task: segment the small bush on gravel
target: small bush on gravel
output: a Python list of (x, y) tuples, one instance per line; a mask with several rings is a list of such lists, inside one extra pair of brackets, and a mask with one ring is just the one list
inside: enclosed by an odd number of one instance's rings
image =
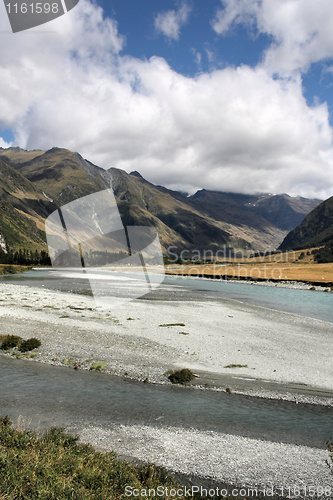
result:
[(16, 347), (20, 345), (22, 341), (22, 339), (20, 336), (12, 335), (7, 335), (1, 343), (0, 348), (3, 350), (8, 350), (12, 348)]
[(27, 352), (37, 348), (40, 347), (41, 343), (41, 342), (39, 339), (35, 338), (30, 338), (30, 339), (22, 341), (22, 342), (19, 348), (19, 351), (23, 352)]
[(194, 375), (192, 371), (186, 368), (181, 370), (177, 370), (171, 373), (168, 377), (172, 384), (181, 384), (183, 385), (191, 381), (194, 377)]
[(102, 371), (106, 370), (107, 366), (105, 362), (101, 361), (96, 361), (98, 362), (95, 362), (91, 365), (90, 370), (101, 371)]

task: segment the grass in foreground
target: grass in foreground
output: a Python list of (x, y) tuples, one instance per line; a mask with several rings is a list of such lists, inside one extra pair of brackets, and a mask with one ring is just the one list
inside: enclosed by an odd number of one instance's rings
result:
[[(53, 427), (47, 433), (40, 437), (33, 431), (14, 430), (8, 417), (2, 417), (0, 421), (0, 497), (9, 500), (47, 500), (51, 499), (58, 500), (70, 499), (109, 500), (125, 498), (125, 486), (140, 489), (151, 489), (161, 485), (170, 489), (180, 487), (162, 468), (150, 464), (141, 466), (135, 466), (124, 461), (119, 460), (114, 453), (103, 453), (95, 451), (92, 446), (78, 443), (78, 437), (65, 434), (62, 429)], [(182, 497), (173, 497), (177, 499)]]

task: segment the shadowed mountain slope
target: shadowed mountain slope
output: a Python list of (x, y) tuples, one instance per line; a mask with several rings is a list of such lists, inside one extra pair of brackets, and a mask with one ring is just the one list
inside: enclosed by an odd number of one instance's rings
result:
[(333, 244), (333, 197), (330, 197), (315, 208), (306, 216), (302, 223), (292, 230), (285, 238), (280, 246), (280, 250), (298, 249), (314, 247), (330, 243)]

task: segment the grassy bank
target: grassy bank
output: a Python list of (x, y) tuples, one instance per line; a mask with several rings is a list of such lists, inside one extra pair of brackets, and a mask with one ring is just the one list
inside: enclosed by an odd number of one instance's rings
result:
[(8, 264), (0, 264), (0, 275), (11, 274), (15, 274), (24, 272), (27, 271), (28, 271), (33, 267), (29, 266), (14, 265)]
[(35, 432), (16, 430), (12, 428), (11, 423), (7, 417), (3, 417), (0, 421), (0, 498), (12, 500), (57, 499), (55, 500), (72, 499), (81, 500), (85, 499), (108, 500), (124, 498), (125, 486), (140, 489), (152, 489), (161, 484), (170, 489), (178, 487), (177, 483), (166, 474), (164, 470), (153, 465), (135, 466), (124, 461), (119, 460), (114, 453), (101, 453), (94, 450), (90, 445), (78, 444), (76, 437), (64, 433), (62, 429), (52, 428), (40, 438)]

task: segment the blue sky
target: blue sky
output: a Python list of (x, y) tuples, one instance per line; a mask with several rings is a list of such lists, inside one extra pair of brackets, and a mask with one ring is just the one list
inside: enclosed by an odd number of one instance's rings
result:
[(333, 194), (333, 4), (330, 0), (165, 0), (80, 0), (79, 4), (66, 15), (42, 26), (12, 35), (4, 8), (0, 13), (0, 36), (3, 48), (0, 52), (0, 147), (19, 146), (28, 149), (46, 149), (57, 146), (79, 151), (84, 157), (105, 168), (113, 166), (129, 171), (137, 170), (152, 182), (191, 193), (201, 188), (240, 192), (286, 192), (293, 195), (326, 198)]
[[(219, 37), (212, 27), (212, 23), (221, 4), (220, 0), (213, 0), (185, 2), (179, 2), (172, 0), (159, 1), (149, 0), (142, 2), (136, 0), (120, 1), (113, 0), (100, 2), (106, 14), (117, 19), (119, 32), (126, 37), (124, 51), (136, 57), (148, 59), (156, 55), (165, 58), (169, 65), (176, 71), (189, 76), (195, 76), (198, 72), (209, 71), (213, 68), (229, 65), (249, 64), (254, 65), (260, 61), (264, 49), (269, 45), (270, 37), (263, 35), (254, 36), (249, 29), (239, 26), (227, 37)], [(171, 34), (163, 33), (162, 27), (158, 28), (157, 22), (158, 16), (165, 16), (169, 13), (175, 13), (174, 25), (177, 25), (177, 13), (186, 5), (184, 14), (186, 18), (183, 22), (179, 21), (179, 35), (177, 39)], [(198, 62), (198, 54), (200, 54), (200, 62)]]

